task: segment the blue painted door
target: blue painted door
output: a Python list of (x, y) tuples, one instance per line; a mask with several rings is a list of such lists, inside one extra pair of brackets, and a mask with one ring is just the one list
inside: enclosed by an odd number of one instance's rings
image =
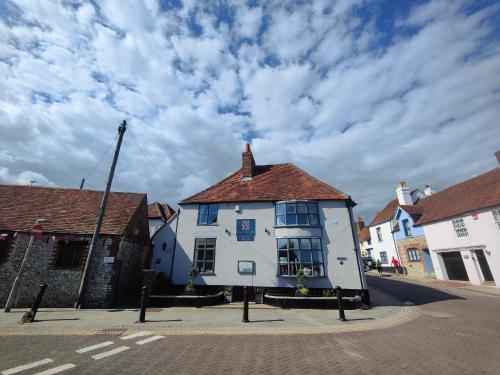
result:
[(430, 253), (428, 249), (423, 249), (423, 255), (425, 270), (427, 276), (434, 277), (435, 275), (435, 273), (431, 258)]

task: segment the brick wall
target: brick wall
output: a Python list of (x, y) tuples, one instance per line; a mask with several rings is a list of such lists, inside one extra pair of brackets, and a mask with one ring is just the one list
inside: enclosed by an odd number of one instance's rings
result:
[[(397, 240), (398, 251), (400, 255), (401, 259), (402, 265), (407, 271), (408, 275), (422, 277), (426, 277), (422, 250), (428, 247), (426, 241), (425, 236), (417, 236), (415, 237), (407, 238), (405, 239)], [(420, 261), (410, 261), (408, 257), (408, 252), (407, 250), (412, 248), (417, 249), (419, 255)]]

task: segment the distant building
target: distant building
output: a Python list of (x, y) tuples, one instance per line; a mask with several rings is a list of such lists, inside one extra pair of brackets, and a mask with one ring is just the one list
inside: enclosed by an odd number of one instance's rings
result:
[(242, 168), (211, 187), (180, 202), (176, 246), (172, 255), (174, 263), (173, 274), (166, 274), (178, 285), (187, 283), (189, 271), (193, 266), (200, 272), (195, 281), (196, 285), (240, 286), (246, 285), (269, 288), (296, 288), (296, 272), (302, 267), (306, 276), (306, 285), (310, 288), (332, 288), (339, 286), (362, 295), (366, 287), (352, 216), (352, 208), (355, 204), (350, 196), (318, 180), (292, 164), (256, 165), (249, 144), (242, 156)]
[(148, 216), (150, 232), (150, 237), (152, 238), (156, 231), (166, 223), (176, 212), (167, 204), (163, 204), (156, 202), (153, 203), (148, 205)]
[(371, 253), (372, 249), (370, 232), (369, 227), (365, 226), (363, 219), (361, 217), (357, 217), (355, 223), (356, 231), (357, 231), (360, 248), (361, 255), (364, 257), (371, 257)]
[[(422, 226), (429, 247), (437, 278), (444, 280), (461, 280), (468, 281), (472, 284), (490, 284), (499, 287), (500, 273), (500, 168), (497, 167), (481, 175), (452, 186), (428, 197), (419, 206), (422, 214), (416, 223)], [(495, 154), (500, 165), (500, 150)]]
[[(36, 240), (27, 260), (15, 307), (31, 306), (39, 290), (40, 283), (48, 283), (42, 306), (59, 307), (72, 307), (76, 300), (103, 193), (99, 191), (9, 185), (0, 185), (0, 306), (5, 304), (14, 280), (18, 272), (30, 238), (30, 230), (38, 218), (43, 218), (43, 237)], [(116, 304), (125, 304), (137, 302), (142, 270), (149, 245), (149, 236), (147, 212), (147, 196), (143, 194), (111, 192), (109, 198), (108, 205), (97, 245), (94, 250), (89, 270), (83, 302), (84, 307), (108, 308)]]

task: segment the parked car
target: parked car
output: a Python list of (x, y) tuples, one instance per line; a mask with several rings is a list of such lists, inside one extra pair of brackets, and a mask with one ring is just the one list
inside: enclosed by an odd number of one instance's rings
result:
[(376, 262), (372, 257), (368, 256), (369, 257), (362, 257), (363, 262), (368, 269), (376, 269), (377, 265), (376, 266)]

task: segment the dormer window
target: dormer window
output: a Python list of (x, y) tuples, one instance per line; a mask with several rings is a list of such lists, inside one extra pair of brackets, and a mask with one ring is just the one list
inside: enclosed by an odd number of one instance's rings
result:
[(319, 226), (319, 221), (318, 206), (317, 202), (297, 201), (292, 202), (280, 202), (276, 204), (276, 221), (275, 219), (276, 226)]

